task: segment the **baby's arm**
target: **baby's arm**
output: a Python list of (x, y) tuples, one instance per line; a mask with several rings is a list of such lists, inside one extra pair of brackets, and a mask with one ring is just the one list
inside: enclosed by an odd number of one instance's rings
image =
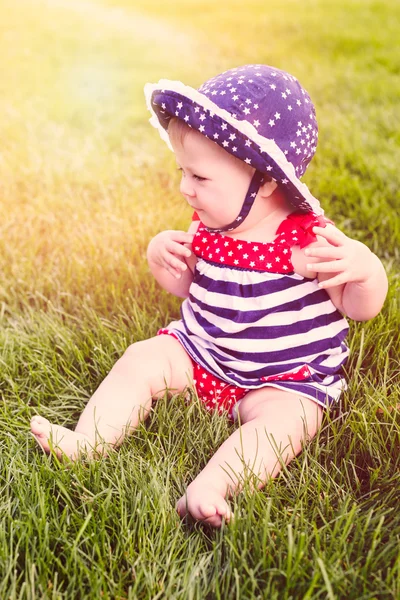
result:
[(198, 226), (198, 222), (192, 222), (188, 232), (180, 231), (164, 231), (156, 235), (150, 242), (147, 251), (147, 256), (150, 269), (158, 283), (167, 291), (185, 299), (189, 293), (189, 287), (193, 280), (193, 275), (196, 259), (191, 250), (191, 246), (195, 232)]
[(333, 225), (329, 224), (325, 227), (314, 227), (313, 231), (319, 237), (320, 243), (308, 246), (303, 253), (313, 261), (308, 267), (317, 274), (320, 287), (327, 290), (337, 308), (350, 318), (355, 320), (362, 321), (373, 318), (380, 312), (386, 297), (388, 286), (387, 277), (383, 265), (377, 256), (370, 251), (366, 245), (347, 236)]

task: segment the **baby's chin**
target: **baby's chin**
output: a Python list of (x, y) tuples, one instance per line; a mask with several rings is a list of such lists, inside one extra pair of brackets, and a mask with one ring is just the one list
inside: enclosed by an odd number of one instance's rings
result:
[(227, 224), (232, 222), (227, 220), (223, 221), (221, 220), (217, 220), (206, 213), (205, 211), (199, 210), (197, 213), (201, 221), (207, 228), (214, 229), (220, 229), (226, 227)]

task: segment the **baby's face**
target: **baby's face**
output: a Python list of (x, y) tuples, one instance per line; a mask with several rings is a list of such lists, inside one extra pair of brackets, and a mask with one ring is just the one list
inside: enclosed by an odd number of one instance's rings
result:
[(180, 186), (180, 191), (190, 206), (198, 213), (201, 220), (207, 227), (220, 228), (232, 222), (238, 216), (250, 184), (254, 169), (235, 158), (219, 146), (196, 131), (191, 130), (183, 137), (182, 142), (176, 140), (171, 142), (176, 156), (178, 165), (182, 171), (182, 178)]

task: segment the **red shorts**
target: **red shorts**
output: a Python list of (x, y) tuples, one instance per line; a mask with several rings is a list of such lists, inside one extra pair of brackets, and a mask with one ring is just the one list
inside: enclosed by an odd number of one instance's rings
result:
[(205, 369), (192, 360), (193, 368), (193, 381), (198, 396), (205, 406), (208, 411), (217, 410), (219, 414), (228, 413), (229, 418), (234, 419), (235, 415), (234, 407), (250, 390), (246, 388), (240, 388), (232, 384), (229, 384), (211, 374)]
[[(212, 374), (198, 364), (190, 357), (193, 365), (193, 381), (196, 392), (201, 402), (204, 404), (207, 411), (212, 411), (216, 410), (220, 414), (227, 413), (229, 418), (235, 419), (235, 406), (250, 390), (247, 388), (241, 388), (225, 382)], [(166, 329), (162, 329), (158, 331), (157, 335), (161, 335), (165, 334), (170, 335), (179, 341), (178, 337)]]

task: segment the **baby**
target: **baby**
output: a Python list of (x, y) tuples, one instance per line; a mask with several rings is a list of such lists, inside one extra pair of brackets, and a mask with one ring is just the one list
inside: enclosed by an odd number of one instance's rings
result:
[(182, 175), (180, 191), (195, 213), (188, 232), (167, 230), (153, 237), (148, 248), (148, 263), (155, 278), (164, 289), (184, 299), (180, 320), (171, 323), (155, 337), (130, 346), (92, 396), (73, 432), (35, 415), (30, 428), (43, 449), (76, 458), (83, 452), (90, 455), (106, 453), (117, 446), (149, 414), (153, 399), (163, 396), (165, 389), (183, 393), (190, 379), (207, 411), (215, 409), (238, 421), (238, 427), (216, 452), (176, 504), (178, 512), (217, 527), (231, 518), (228, 497), (241, 489), (246, 479), (259, 488), (302, 450), (303, 444), (314, 437), (321, 423), (323, 411), (335, 406), (342, 390), (346, 387), (343, 370), (349, 352), (344, 340), (349, 329), (344, 315), (356, 320), (372, 319), (381, 310), (387, 291), (387, 279), (381, 262), (365, 245), (346, 236), (324, 217), (319, 203), (300, 180), (316, 150), (318, 131), (312, 99), (293, 76), (265, 65), (248, 65), (219, 74), (196, 90), (174, 81), (164, 80), (144, 88), (153, 123), (174, 152)]

